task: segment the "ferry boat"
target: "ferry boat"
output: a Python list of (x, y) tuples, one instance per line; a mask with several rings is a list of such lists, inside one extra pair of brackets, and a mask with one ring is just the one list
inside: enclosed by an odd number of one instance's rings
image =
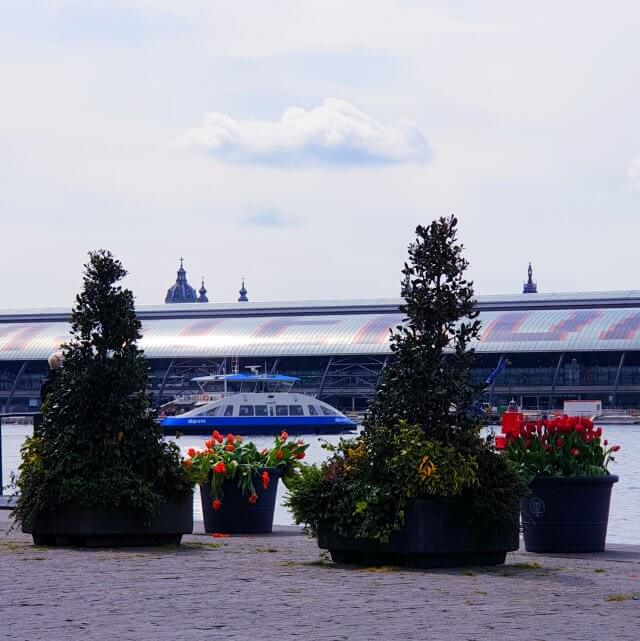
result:
[(201, 393), (188, 397), (183, 397), (163, 407), (163, 412), (171, 412), (179, 408), (193, 408), (178, 415), (160, 417), (160, 423), (164, 432), (170, 434), (178, 433), (196, 435), (208, 434), (215, 429), (223, 433), (236, 432), (245, 436), (278, 434), (284, 430), (293, 435), (314, 433), (333, 434), (354, 430), (357, 426), (355, 422), (327, 403), (292, 389), (299, 380), (297, 377), (272, 374), (260, 374), (253, 370), (251, 374), (235, 373), (197, 377), (191, 380), (199, 386)]

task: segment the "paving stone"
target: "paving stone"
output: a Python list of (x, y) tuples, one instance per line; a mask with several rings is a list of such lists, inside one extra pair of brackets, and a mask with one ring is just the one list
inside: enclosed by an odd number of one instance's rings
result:
[(203, 534), (188, 536), (180, 548), (76, 549), (34, 547), (29, 537), (15, 530), (9, 532), (8, 514), (0, 512), (0, 640), (23, 641), (195, 641), (215, 639), (277, 641), (302, 639), (308, 641), (434, 640), (533, 641), (632, 640), (640, 638), (640, 556), (640, 546), (614, 546), (602, 555), (532, 555), (520, 552), (509, 555), (506, 566), (449, 570), (413, 570), (397, 568), (359, 568), (335, 565), (326, 560), (314, 542), (295, 528), (279, 528), (273, 535), (243, 536), (215, 539)]

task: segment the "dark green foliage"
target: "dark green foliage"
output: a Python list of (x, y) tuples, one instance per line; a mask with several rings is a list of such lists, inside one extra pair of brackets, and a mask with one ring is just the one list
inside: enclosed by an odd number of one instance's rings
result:
[(117, 284), (127, 273), (109, 251), (92, 252), (85, 268), (82, 292), (77, 296), (72, 316), (71, 341), (63, 346), (63, 365), (42, 408), (43, 422), (38, 434), (26, 442), (18, 485), (22, 493), (13, 516), (27, 525), (42, 511), (64, 504), (130, 506), (142, 511), (150, 518), (164, 499), (189, 492), (190, 484), (181, 465), (178, 446), (163, 441), (161, 430), (154, 422), (146, 393), (148, 365), (136, 342), (140, 337), (140, 322), (136, 319), (133, 294)]
[(321, 526), (345, 538), (366, 539), (383, 543), (388, 541), (391, 534), (402, 525), (406, 508), (413, 499), (427, 497), (439, 500), (460, 496), (465, 490), (476, 485), (477, 459), (460, 452), (454, 447), (426, 439), (421, 427), (401, 424), (392, 428), (382, 427), (356, 439), (342, 441), (334, 450), (334, 454), (321, 468), (314, 466), (304, 469), (302, 476), (297, 477), (290, 489), (288, 504), (296, 521), (306, 523), (310, 532), (315, 534)]
[[(403, 420), (412, 425), (420, 425), (428, 437), (446, 441), (467, 441), (477, 436), (477, 420), (468, 412), (476, 392), (471, 373), (473, 352), (469, 347), (470, 342), (479, 335), (480, 323), (477, 319), (472, 283), (463, 276), (468, 264), (462, 255), (463, 247), (456, 239), (457, 218), (453, 216), (434, 221), (427, 227), (417, 226), (416, 239), (408, 248), (409, 263), (404, 266), (402, 292), (405, 302), (400, 310), (407, 315), (407, 323), (396, 328), (391, 337), (392, 362), (383, 372), (378, 392), (368, 411), (366, 426), (394, 425)], [(457, 416), (452, 420), (451, 413), (453, 407)]]
[(344, 538), (365, 539), (375, 544), (387, 542), (391, 534), (402, 526), (406, 507), (415, 499), (428, 498), (438, 501), (462, 501), (479, 534), (513, 529), (518, 517), (518, 498), (524, 490), (509, 462), (495, 453), (488, 443), (479, 436), (479, 422), (470, 410), (476, 392), (471, 373), (473, 354), (470, 343), (479, 336), (480, 324), (477, 319), (472, 284), (463, 277), (467, 265), (456, 237), (457, 220), (452, 216), (416, 229), (416, 241), (409, 246), (409, 263), (405, 264), (402, 291), (407, 322), (396, 328), (391, 337), (392, 361), (383, 373), (377, 394), (368, 411), (363, 432), (357, 439), (341, 443), (330, 459), (320, 467), (306, 471), (291, 489), (289, 504), (297, 521), (305, 523), (313, 534), (322, 529)]

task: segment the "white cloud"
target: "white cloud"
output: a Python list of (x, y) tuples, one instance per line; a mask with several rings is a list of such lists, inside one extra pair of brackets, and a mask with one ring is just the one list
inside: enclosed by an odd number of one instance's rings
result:
[(634, 184), (636, 186), (640, 187), (640, 155), (637, 155), (630, 163), (628, 169), (628, 175), (630, 179)]
[(208, 113), (202, 126), (187, 130), (179, 141), (180, 146), (190, 149), (202, 149), (222, 159), (238, 162), (281, 165), (302, 164), (357, 165), (386, 163), (425, 162), (429, 156), (429, 147), (425, 137), (413, 122), (404, 119), (394, 124), (384, 124), (345, 101), (335, 98), (326, 98), (320, 106), (308, 110), (293, 106), (286, 109), (278, 121), (256, 120), (236, 120), (222, 113)]
[(301, 225), (303, 221), (298, 218), (285, 215), (275, 206), (269, 203), (264, 203), (257, 205), (253, 205), (249, 207), (249, 213), (240, 220), (241, 224), (252, 226), (265, 227), (288, 227)]

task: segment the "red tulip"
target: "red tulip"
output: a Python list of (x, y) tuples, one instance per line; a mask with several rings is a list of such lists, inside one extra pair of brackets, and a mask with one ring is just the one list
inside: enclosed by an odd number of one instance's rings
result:
[(269, 471), (263, 471), (261, 475), (261, 478), (263, 489), (267, 489), (270, 483), (270, 476), (268, 472)]
[(578, 449), (574, 447), (575, 448), (572, 448), (570, 452), (573, 457), (577, 457), (579, 454), (580, 453)]
[(211, 507), (216, 511), (220, 510), (222, 506), (222, 502), (220, 500), (216, 499), (214, 499), (211, 504)]
[(226, 466), (224, 462), (220, 461), (215, 465), (213, 469), (214, 473), (219, 474), (224, 474), (226, 471)]
[(248, 500), (250, 504), (254, 504), (257, 502), (258, 498), (259, 497), (255, 494), (253, 494), (248, 497)]
[(616, 452), (620, 450), (621, 448), (621, 446), (619, 445), (613, 445), (611, 449), (612, 452)]

